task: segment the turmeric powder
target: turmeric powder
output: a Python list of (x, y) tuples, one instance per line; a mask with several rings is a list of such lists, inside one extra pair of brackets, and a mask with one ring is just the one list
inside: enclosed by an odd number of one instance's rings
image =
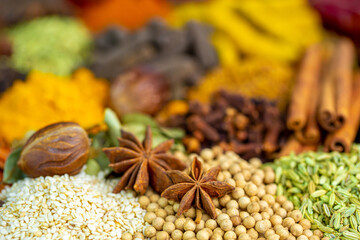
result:
[(208, 102), (211, 94), (221, 89), (227, 90), (233, 92), (242, 94), (248, 97), (261, 97), (277, 101), (279, 108), (283, 111), (288, 102), (293, 81), (293, 71), (290, 65), (273, 61), (258, 59), (247, 59), (240, 63), (224, 66), (215, 70), (204, 77), (198, 86), (189, 91), (189, 98), (193, 100), (198, 100), (202, 102)]
[(104, 80), (95, 78), (93, 74), (88, 70), (84, 69), (79, 69), (70, 77), (62, 77), (52, 74), (44, 73), (37, 71), (31, 72), (25, 82), (18, 81), (1, 96), (0, 101), (0, 107), (1, 111), (0, 118), (0, 138), (2, 137), (9, 143), (16, 139), (22, 139), (28, 130), (36, 130), (44, 126), (55, 122), (64, 121), (71, 121), (79, 123), (82, 127), (87, 128), (91, 127), (102, 121), (109, 90), (108, 83)]

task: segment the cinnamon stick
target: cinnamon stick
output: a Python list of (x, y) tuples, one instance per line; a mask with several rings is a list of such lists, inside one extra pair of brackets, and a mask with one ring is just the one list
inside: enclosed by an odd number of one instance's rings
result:
[(301, 153), (302, 151), (303, 146), (302, 145), (294, 136), (291, 136), (288, 140), (287, 142), (282, 148), (279, 154), (278, 153), (278, 157), (285, 156), (286, 156), (293, 152), (296, 154)]
[(265, 109), (264, 118), (264, 123), (266, 131), (266, 132), (263, 144), (263, 150), (267, 153), (271, 153), (277, 150), (278, 146), (278, 139), (280, 134), (282, 130), (282, 124), (280, 116), (280, 113), (277, 107), (273, 106), (269, 106), (269, 107)]
[(341, 128), (345, 123), (349, 117), (349, 113), (351, 96), (352, 66), (354, 59), (354, 52), (355, 52), (353, 44), (350, 40), (342, 39), (337, 42), (333, 53), (328, 63), (323, 76), (322, 83), (322, 90), (318, 115), (319, 124), (326, 130), (330, 132), (333, 132)]
[(308, 145), (303, 145), (302, 152), (315, 151), (317, 150), (318, 144), (312, 144)]
[(349, 152), (352, 144), (356, 136), (359, 127), (360, 119), (360, 72), (358, 72), (354, 80), (352, 90), (352, 98), (349, 117), (342, 128), (337, 131), (333, 133), (328, 135), (325, 141), (325, 151), (330, 151)]
[(318, 89), (320, 84), (319, 80), (320, 74), (320, 70), (315, 73), (314, 77), (316, 77), (316, 79), (314, 79), (314, 83), (313, 88), (315, 91), (313, 92), (311, 101), (309, 103), (307, 121), (305, 128), (300, 130), (295, 131), (295, 137), (303, 144), (315, 144), (319, 142), (321, 134), (319, 126), (317, 122), (317, 108), (319, 100), (319, 93)]
[(309, 111), (309, 104), (311, 100), (311, 96), (313, 89), (314, 83), (317, 79), (318, 73), (320, 69), (322, 61), (322, 49), (320, 45), (313, 45), (308, 48), (306, 52), (303, 60), (301, 64), (300, 68), (294, 88), (289, 108), (287, 123), (287, 127), (291, 130), (299, 130), (305, 127)]
[(351, 40), (344, 38), (339, 42), (335, 57), (337, 60), (337, 66), (335, 76), (335, 80), (336, 90), (335, 94), (337, 115), (336, 118), (336, 126), (339, 126), (339, 128), (344, 125), (345, 121), (349, 118), (350, 105), (352, 88), (353, 76), (353, 67), (355, 52), (355, 48)]

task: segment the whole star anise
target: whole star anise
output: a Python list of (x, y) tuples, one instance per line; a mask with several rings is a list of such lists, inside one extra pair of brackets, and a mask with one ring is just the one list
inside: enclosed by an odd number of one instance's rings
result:
[(182, 170), (186, 168), (186, 164), (172, 155), (167, 153), (170, 149), (173, 143), (173, 140), (169, 140), (162, 143), (153, 149), (152, 148), (152, 135), (151, 128), (148, 126), (146, 130), (144, 141), (141, 143), (132, 133), (121, 130), (122, 138), (119, 138), (120, 147), (104, 148), (103, 150), (108, 157), (111, 163), (109, 166), (117, 173), (124, 173), (119, 182), (112, 192), (117, 193), (124, 189), (133, 189), (140, 194), (144, 194), (150, 182), (150, 184), (156, 192), (162, 192), (167, 186), (171, 185), (171, 181), (165, 172), (172, 169), (177, 169)]
[[(192, 163), (191, 171), (189, 175), (177, 170), (168, 171), (167, 173), (174, 185), (170, 186), (162, 192), (161, 196), (173, 201), (180, 201), (180, 205), (177, 213), (177, 217), (189, 209), (193, 204), (198, 209), (204, 209), (212, 218), (216, 218), (217, 214), (216, 215), (215, 207), (212, 201), (212, 197), (221, 197), (234, 190), (234, 187), (224, 182), (216, 181), (216, 177), (221, 169), (220, 166), (214, 167), (210, 169), (205, 173), (203, 171), (203, 167), (200, 161), (196, 157)], [(201, 219), (198, 214), (197, 220)]]

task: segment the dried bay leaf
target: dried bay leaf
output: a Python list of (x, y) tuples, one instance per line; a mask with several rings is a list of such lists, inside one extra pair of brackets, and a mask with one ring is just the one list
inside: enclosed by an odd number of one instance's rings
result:
[(105, 113), (105, 122), (108, 127), (108, 130), (111, 142), (114, 146), (119, 146), (118, 139), (120, 136), (121, 124), (115, 112), (109, 108), (106, 108)]
[(6, 161), (5, 164), (3, 176), (3, 182), (6, 183), (11, 184), (26, 177), (25, 173), (23, 173), (20, 169), (17, 164), (18, 160), (19, 160), (22, 149), (23, 148), (18, 148), (11, 152)]

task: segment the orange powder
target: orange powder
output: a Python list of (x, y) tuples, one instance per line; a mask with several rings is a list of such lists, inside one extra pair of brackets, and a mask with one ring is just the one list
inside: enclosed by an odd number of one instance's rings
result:
[(85, 22), (92, 31), (97, 32), (112, 24), (117, 24), (131, 30), (137, 29), (142, 26), (150, 19), (157, 16), (160, 17), (166, 17), (170, 10), (171, 9), (169, 3), (165, 0), (103, 0), (96, 4), (79, 9), (78, 14)]

